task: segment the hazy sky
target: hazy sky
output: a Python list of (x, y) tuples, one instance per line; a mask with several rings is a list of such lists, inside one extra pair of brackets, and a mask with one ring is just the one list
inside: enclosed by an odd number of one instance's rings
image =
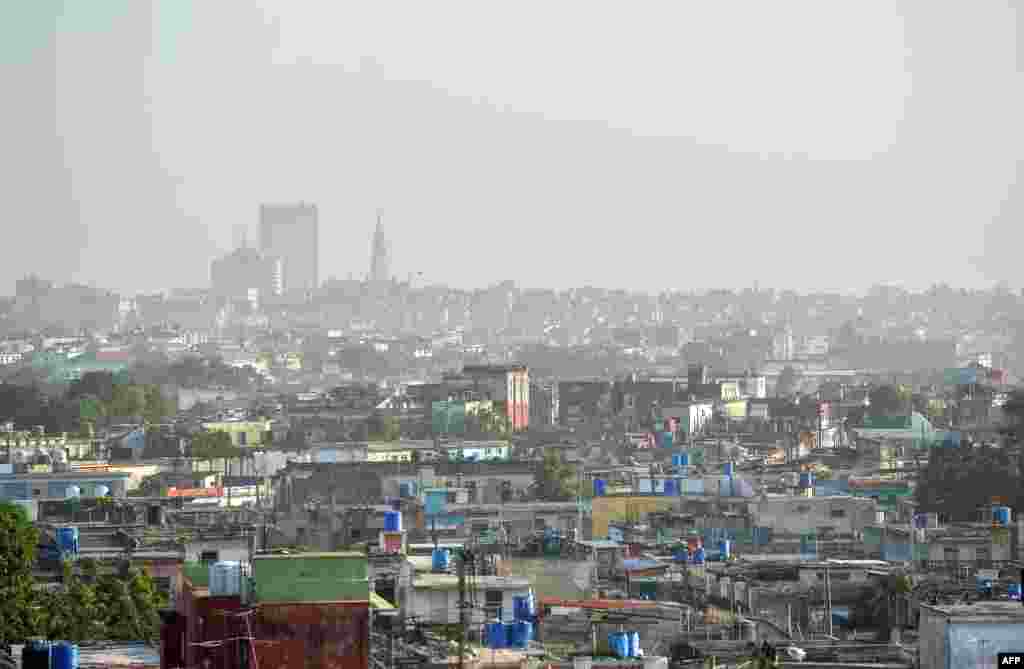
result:
[(525, 286), (599, 285), (654, 290), (760, 285), (801, 289), (858, 289), (877, 281), (982, 285), (1002, 278), (1019, 288), (1024, 190), (1021, 151), (1023, 17), (1007, 1), (685, 2), (355, 2), (284, 0), (34, 0), (4, 3), (0, 13), (0, 80), (3, 86), (0, 212), (9, 233), (0, 291), (29, 271), (123, 290), (207, 285), (209, 259), (230, 248), (238, 225), (254, 226), (260, 202), (308, 200), (320, 204), (322, 277), (366, 274), (376, 207), (383, 207), (399, 276), (422, 271), (424, 280), (472, 287), (510, 278)]

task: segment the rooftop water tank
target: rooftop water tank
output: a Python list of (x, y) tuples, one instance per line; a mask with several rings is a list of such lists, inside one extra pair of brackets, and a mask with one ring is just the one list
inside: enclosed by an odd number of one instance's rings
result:
[(52, 646), (51, 657), (51, 669), (79, 669), (79, 649), (78, 645), (68, 642), (57, 642)]
[(94, 492), (94, 496), (98, 498), (108, 496), (110, 492), (110, 488), (105, 485), (100, 484), (95, 487)]
[(65, 493), (65, 498), (70, 499), (76, 499), (81, 497), (81, 489), (75, 485), (71, 485), (66, 488)]
[(210, 596), (233, 596), (241, 594), (241, 588), (242, 572), (241, 563), (236, 561), (221, 561), (212, 564), (209, 569), (209, 590)]

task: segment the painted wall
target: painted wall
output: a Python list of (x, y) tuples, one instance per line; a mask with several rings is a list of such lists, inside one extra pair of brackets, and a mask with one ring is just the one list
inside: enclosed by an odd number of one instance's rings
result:
[[(443, 624), (453, 624), (458, 622), (458, 587), (446, 588), (436, 588), (416, 587), (415, 582), (411, 588), (408, 602), (411, 615), (417, 616), (422, 620)], [(502, 590), (502, 600), (503, 616), (507, 618), (513, 610), (513, 597), (528, 595), (529, 586), (524, 584), (519, 587)], [(470, 617), (473, 624), (481, 624), (487, 621), (487, 613), (481, 609), (486, 599), (486, 585), (480, 585), (477, 594), (479, 607), (473, 610)]]
[(214, 422), (202, 424), (203, 428), (210, 431), (219, 431), (226, 432), (231, 436), (232, 444), (237, 447), (259, 447), (264, 446), (265, 434), (271, 430), (273, 422), (272, 420), (260, 421)]
[(669, 510), (678, 506), (679, 500), (675, 497), (647, 497), (624, 496), (620, 497), (595, 497), (591, 500), (592, 504), (592, 538), (597, 539), (607, 538), (609, 523), (613, 521), (625, 521), (629, 518), (638, 515), (642, 517), (652, 512)]

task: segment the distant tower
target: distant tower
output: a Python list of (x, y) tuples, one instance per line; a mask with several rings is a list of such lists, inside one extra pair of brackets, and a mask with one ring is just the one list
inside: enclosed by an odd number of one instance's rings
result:
[(382, 210), (378, 210), (376, 226), (373, 237), (371, 256), (370, 280), (376, 282), (382, 282), (390, 280), (391, 251), (390, 244), (384, 235)]

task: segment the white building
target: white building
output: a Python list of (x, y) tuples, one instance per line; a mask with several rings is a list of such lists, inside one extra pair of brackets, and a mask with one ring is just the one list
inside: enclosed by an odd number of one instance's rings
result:
[[(434, 624), (453, 624), (459, 621), (459, 603), (458, 576), (449, 574), (427, 574), (419, 573), (414, 575), (407, 604), (409, 615)], [(530, 580), (518, 577), (478, 576), (473, 578), (480, 605), (470, 612), (470, 624), (481, 624), (496, 617), (499, 607), (507, 619), (513, 611), (513, 597), (528, 595), (531, 589)]]

